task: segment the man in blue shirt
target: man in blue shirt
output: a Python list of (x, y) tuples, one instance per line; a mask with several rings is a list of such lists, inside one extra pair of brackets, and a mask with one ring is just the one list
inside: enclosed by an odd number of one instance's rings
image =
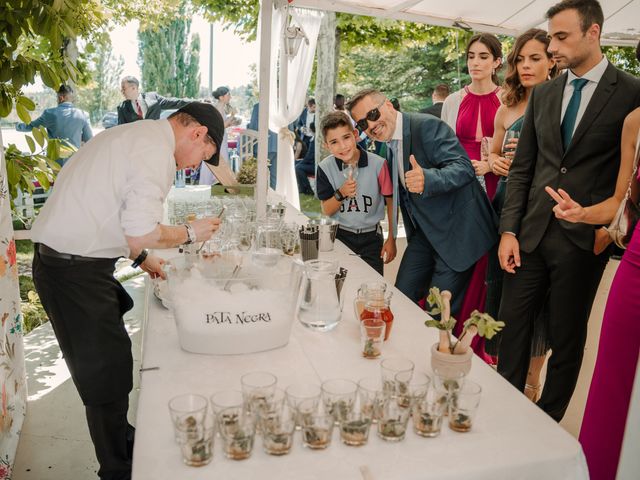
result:
[(27, 132), (31, 131), (34, 127), (45, 126), (49, 137), (63, 140), (78, 148), (93, 137), (88, 115), (86, 112), (75, 107), (72, 102), (74, 92), (71, 86), (62, 84), (57, 92), (58, 106), (53, 108), (45, 109), (42, 115), (28, 124), (22, 123), (16, 125), (16, 131)]

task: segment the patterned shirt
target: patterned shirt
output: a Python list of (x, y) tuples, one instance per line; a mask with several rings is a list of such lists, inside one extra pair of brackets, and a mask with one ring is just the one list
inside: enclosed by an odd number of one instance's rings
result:
[[(339, 210), (331, 217), (347, 228), (358, 229), (373, 227), (385, 217), (385, 202), (384, 198), (392, 196), (393, 189), (387, 163), (382, 157), (359, 148), (360, 154), (358, 165), (356, 181), (357, 185), (355, 197), (343, 200)], [(342, 161), (331, 155), (324, 159), (318, 166), (316, 177), (317, 195), (321, 201), (327, 200), (333, 197), (335, 190), (342, 186), (346, 180), (343, 170), (344, 165)]]

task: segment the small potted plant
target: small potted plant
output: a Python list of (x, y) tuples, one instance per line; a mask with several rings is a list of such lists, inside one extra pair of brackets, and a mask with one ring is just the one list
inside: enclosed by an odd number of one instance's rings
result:
[(431, 365), (433, 369), (437, 369), (448, 376), (456, 376), (456, 372), (461, 372), (465, 375), (471, 370), (471, 359), (473, 352), (471, 348), (471, 341), (477, 335), (490, 339), (505, 326), (504, 322), (495, 320), (488, 314), (474, 310), (465, 322), (460, 337), (454, 341), (452, 331), (457, 321), (450, 314), (451, 293), (447, 291), (441, 291), (436, 287), (432, 287), (427, 298), (427, 302), (433, 308), (428, 312), (432, 315), (440, 315), (440, 320), (433, 319), (425, 321), (425, 326), (434, 327), (440, 330), (439, 342), (433, 345), (431, 349)]

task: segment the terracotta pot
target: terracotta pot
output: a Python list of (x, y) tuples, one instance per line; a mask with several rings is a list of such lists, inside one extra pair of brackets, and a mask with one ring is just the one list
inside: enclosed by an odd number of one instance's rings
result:
[(468, 349), (464, 354), (455, 354), (445, 353), (438, 351), (438, 343), (434, 343), (431, 348), (431, 366), (434, 371), (436, 369), (447, 377), (457, 377), (461, 371), (466, 376), (471, 369), (472, 363), (472, 357), (473, 353), (472, 349)]

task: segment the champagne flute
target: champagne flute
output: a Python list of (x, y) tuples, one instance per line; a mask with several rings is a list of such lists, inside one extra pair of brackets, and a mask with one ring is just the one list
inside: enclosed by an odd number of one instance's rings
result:
[(359, 172), (357, 163), (350, 164), (345, 162), (342, 172), (346, 180), (351, 179), (356, 180)]
[(512, 161), (516, 150), (520, 132), (516, 130), (508, 130), (505, 132), (505, 136), (502, 148), (503, 153), (504, 157), (511, 161)]

